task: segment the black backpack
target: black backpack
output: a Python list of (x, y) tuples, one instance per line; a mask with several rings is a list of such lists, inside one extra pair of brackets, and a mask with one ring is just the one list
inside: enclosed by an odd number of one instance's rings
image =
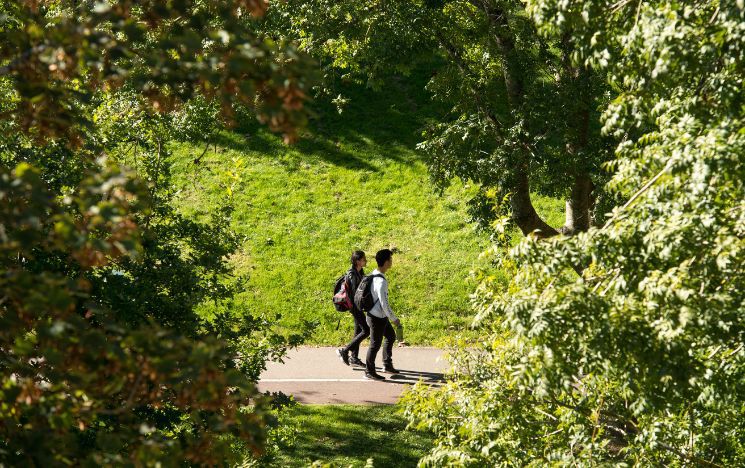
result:
[(373, 279), (377, 277), (384, 278), (384, 275), (375, 274), (377, 275), (366, 275), (361, 281), (354, 295), (354, 304), (357, 309), (361, 311), (365, 311), (369, 312), (376, 305), (377, 301), (374, 301), (372, 295), (372, 288)]

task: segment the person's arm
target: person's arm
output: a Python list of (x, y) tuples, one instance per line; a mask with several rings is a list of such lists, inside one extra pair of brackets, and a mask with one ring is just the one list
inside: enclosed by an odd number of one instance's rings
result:
[(392, 310), (389, 304), (388, 297), (388, 284), (386, 279), (382, 279), (382, 286), (381, 284), (379, 295), (381, 307), (385, 315), (395, 324), (400, 323), (399, 320)]

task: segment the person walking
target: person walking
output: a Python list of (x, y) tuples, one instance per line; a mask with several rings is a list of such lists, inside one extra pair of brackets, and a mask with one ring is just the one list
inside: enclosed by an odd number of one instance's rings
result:
[(372, 280), (371, 293), (374, 304), (367, 313), (367, 324), (370, 330), (370, 344), (366, 358), (366, 367), (365, 378), (372, 380), (386, 380), (376, 372), (375, 361), (379, 350), (383, 344), (383, 356), (384, 372), (395, 374), (400, 373), (392, 364), (392, 350), (396, 335), (392, 325), (399, 327), (401, 323), (390, 307), (388, 299), (388, 284), (385, 274), (392, 266), (392, 250), (384, 249), (377, 252), (375, 257), (378, 268), (371, 273)]
[[(370, 334), (370, 330), (366, 320), (365, 314), (354, 305), (353, 305), (349, 312), (352, 314), (355, 326), (352, 340), (344, 347), (336, 350), (337, 354), (344, 364), (365, 367), (365, 363), (359, 358), (359, 349), (361, 342), (365, 340)], [(364, 268), (367, 262), (364, 251), (358, 250), (353, 252), (351, 259), (351, 266), (347, 274), (346, 280), (349, 287), (349, 294), (354, 295), (364, 275)]]

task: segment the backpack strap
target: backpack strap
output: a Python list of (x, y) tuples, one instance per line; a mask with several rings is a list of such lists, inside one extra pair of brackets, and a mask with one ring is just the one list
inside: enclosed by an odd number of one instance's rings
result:
[[(372, 295), (372, 288), (373, 282), (376, 277), (379, 277), (385, 279), (384, 275), (380, 274), (375, 274), (377, 275), (368, 275), (371, 277), (370, 282), (370, 286), (371, 292), (370, 292)], [(380, 300), (375, 300), (373, 303), (373, 304), (370, 309), (371, 310), (376, 306), (379, 301)]]

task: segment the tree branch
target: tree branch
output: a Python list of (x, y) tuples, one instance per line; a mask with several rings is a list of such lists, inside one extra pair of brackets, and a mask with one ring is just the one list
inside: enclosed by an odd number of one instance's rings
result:
[(7, 64), (1, 67), (0, 68), (0, 76), (5, 76), (11, 73), (20, 64), (27, 59), (33, 55), (42, 52), (47, 48), (47, 44), (40, 44), (22, 53), (17, 57)]
[[(455, 46), (443, 35), (441, 31), (434, 29), (434, 35), (459, 69), (466, 79), (469, 76), (476, 78), (476, 73), (472, 71)], [(478, 110), (486, 116), (496, 128), (501, 128), (503, 125), (492, 112), (487, 109), (482, 100), (480, 91), (474, 87), (469, 81), (468, 86), (473, 96), (477, 106)]]
[(606, 222), (602, 229), (606, 229), (608, 227), (616, 220), (617, 220), (619, 215), (626, 209), (637, 199), (656, 183), (672, 165), (673, 160), (669, 159), (661, 171), (657, 174), (651, 179), (628, 200), (613, 217)]

